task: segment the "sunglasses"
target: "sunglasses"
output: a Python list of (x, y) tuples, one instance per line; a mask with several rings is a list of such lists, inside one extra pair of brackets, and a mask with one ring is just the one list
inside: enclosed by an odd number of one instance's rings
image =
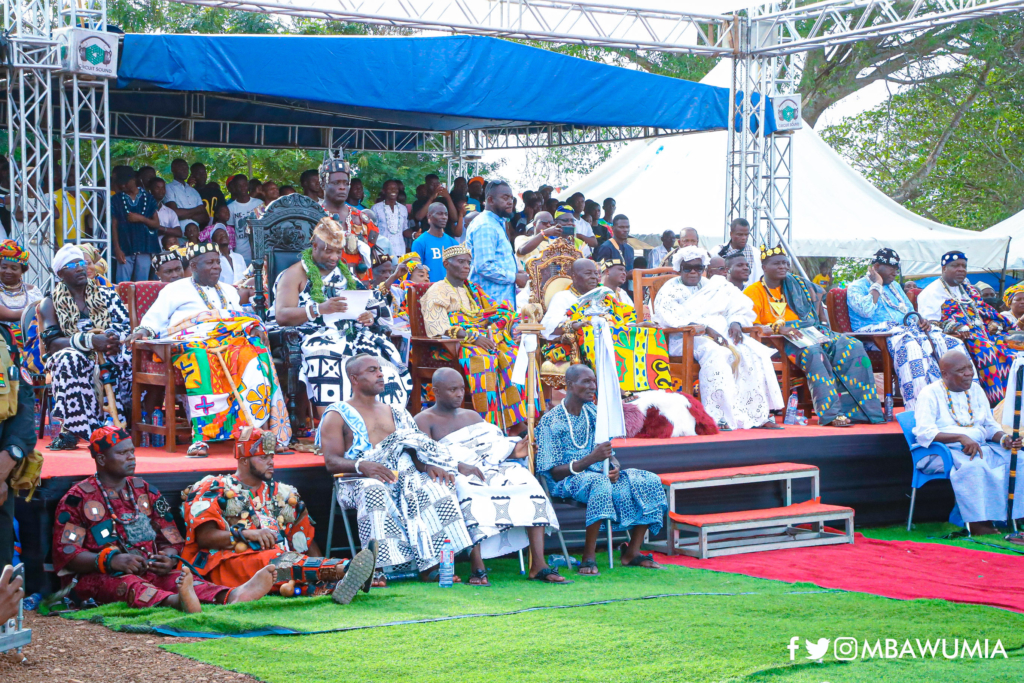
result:
[(701, 264), (702, 265), (683, 265), (680, 269), (684, 272), (703, 272), (705, 269), (705, 265)]
[(88, 264), (86, 260), (76, 260), (78, 261), (73, 261), (66, 264), (64, 268), (72, 269), (79, 268), (86, 268)]

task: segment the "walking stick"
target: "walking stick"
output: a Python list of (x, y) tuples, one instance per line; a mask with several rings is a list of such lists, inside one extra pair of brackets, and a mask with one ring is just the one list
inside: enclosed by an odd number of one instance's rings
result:
[(240, 409), (250, 428), (255, 429), (256, 425), (240, 395), (235, 384), (232, 380), (231, 375), (222, 354), (227, 345), (213, 346), (205, 348), (207, 352), (212, 352), (218, 359), (224, 373), (226, 382), (228, 382), (235, 398), (239, 405)]
[(1011, 450), (1007, 507), (1007, 524), (1013, 528), (1013, 532), (1017, 534), (1017, 526), (1013, 514), (1013, 510), (1018, 458), (1018, 450), (1016, 443), (1020, 436), (1021, 409), (1022, 403), (1022, 384), (1024, 384), (1024, 364), (1017, 369), (1014, 399), (1014, 407), (1012, 435), (1013, 444)]
[(103, 352), (96, 351), (99, 361), (100, 377), (107, 403), (105, 410), (112, 418), (114, 426), (118, 429), (123, 429), (124, 427), (118, 414), (115, 396), (113, 391), (111, 375), (112, 371), (112, 362), (108, 360)]
[[(527, 462), (530, 473), (535, 475), (536, 436), (535, 432), (536, 416), (536, 402), (538, 394), (540, 388), (537, 383), (537, 356), (539, 345), (539, 338), (537, 348), (529, 353), (528, 358), (527, 381), (526, 385), (527, 395), (527, 433), (528, 447)], [(531, 334), (538, 335), (543, 329), (542, 325), (535, 323), (520, 323), (519, 328), (520, 334)], [(533, 558), (532, 551), (529, 557), (529, 569), (532, 570)]]

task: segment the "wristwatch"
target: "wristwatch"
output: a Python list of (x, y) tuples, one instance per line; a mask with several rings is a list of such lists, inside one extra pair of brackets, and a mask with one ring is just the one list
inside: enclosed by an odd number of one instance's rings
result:
[(10, 457), (14, 460), (16, 464), (21, 462), (24, 459), (25, 455), (24, 451), (19, 447), (15, 445), (11, 445), (6, 449)]

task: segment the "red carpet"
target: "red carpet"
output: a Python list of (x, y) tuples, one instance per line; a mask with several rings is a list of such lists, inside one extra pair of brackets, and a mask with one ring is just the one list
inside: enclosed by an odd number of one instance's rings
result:
[(658, 562), (788, 582), (809, 582), (821, 587), (873, 594), (896, 599), (942, 599), (955, 602), (989, 605), (1024, 614), (1024, 586), (1019, 582), (1024, 568), (1024, 557), (977, 551), (939, 544), (868, 539), (857, 533), (855, 544), (790, 549), (712, 558), (704, 560), (682, 556), (669, 557), (660, 553), (655, 554)]

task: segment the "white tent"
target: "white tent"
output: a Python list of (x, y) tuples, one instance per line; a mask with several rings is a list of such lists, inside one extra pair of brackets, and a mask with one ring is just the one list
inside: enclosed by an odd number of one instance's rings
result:
[[(991, 233), (995, 228), (982, 232), (959, 229), (925, 219), (899, 205), (862, 177), (806, 125), (794, 134), (792, 247), (801, 257), (869, 257), (882, 247), (894, 248), (901, 256), (905, 275), (937, 274), (941, 254), (958, 248), (967, 254), (972, 271), (1002, 269), (1009, 238)], [(618, 211), (629, 216), (633, 234), (639, 237), (658, 236), (667, 229), (697, 228), (705, 248), (724, 242), (724, 227), (727, 132), (720, 131), (632, 142), (563, 194), (564, 198), (578, 191), (599, 202), (614, 196)], [(701, 82), (727, 86), (731, 71), (731, 60), (722, 60)]]
[(983, 231), (984, 235), (999, 239), (1012, 238), (1007, 258), (1007, 269), (1012, 270), (1024, 270), (1024, 210), (995, 225)]

